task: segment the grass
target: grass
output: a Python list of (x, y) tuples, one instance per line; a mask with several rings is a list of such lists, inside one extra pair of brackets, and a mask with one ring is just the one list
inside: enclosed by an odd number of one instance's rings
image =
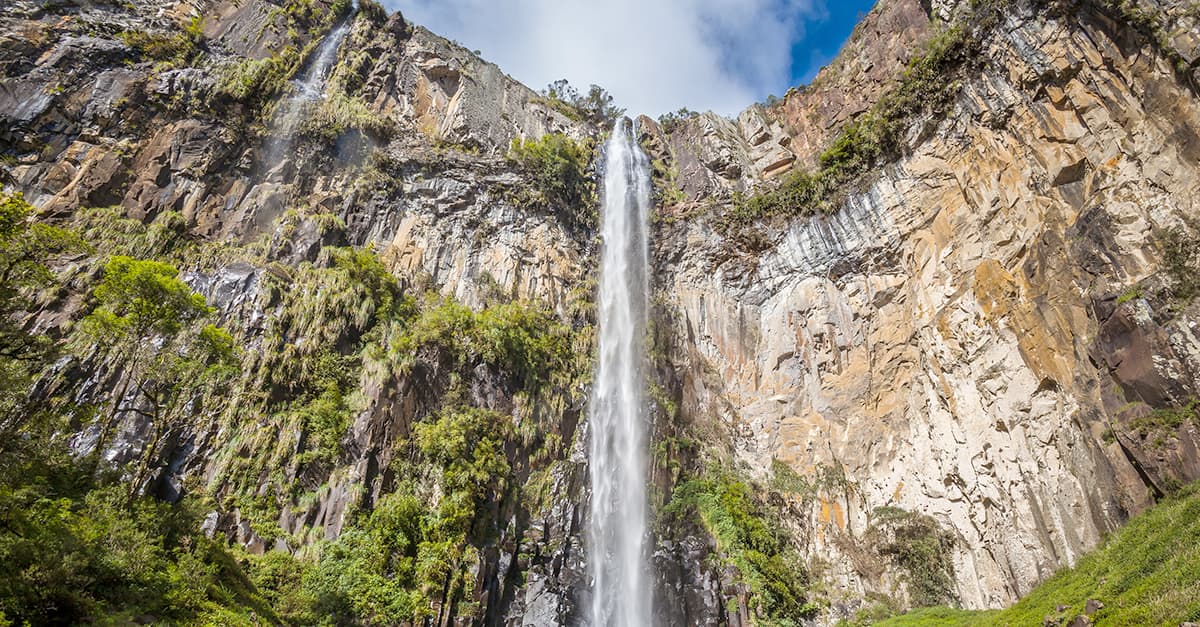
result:
[[(1002, 611), (974, 612), (944, 608), (924, 608), (874, 624), (894, 627), (908, 625), (979, 626), (1040, 625), (1047, 616), (1063, 619), (1064, 624), (1083, 612), (1088, 599), (1097, 599), (1105, 606), (1092, 616), (1095, 624), (1109, 626), (1179, 625), (1184, 622), (1200, 620), (1200, 483), (1194, 483), (1134, 519), (1113, 534), (1098, 548), (1084, 557), (1074, 568), (1063, 570), (1039, 586), (1015, 605)], [(1060, 612), (1056, 609), (1060, 604), (1067, 607)]]

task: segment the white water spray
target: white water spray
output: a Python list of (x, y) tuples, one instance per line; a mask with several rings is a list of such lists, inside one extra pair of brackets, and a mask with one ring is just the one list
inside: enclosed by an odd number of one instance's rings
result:
[(602, 216), (602, 251), (598, 297), (599, 357), (589, 415), (589, 466), (591, 485), (591, 509), (588, 532), (592, 592), (591, 623), (593, 627), (648, 627), (651, 621), (651, 589), (653, 581), (647, 559), (646, 412), (644, 381), (644, 338), (646, 330), (648, 291), (648, 258), (647, 225), (650, 202), (649, 164), (626, 120), (618, 120), (606, 147)]

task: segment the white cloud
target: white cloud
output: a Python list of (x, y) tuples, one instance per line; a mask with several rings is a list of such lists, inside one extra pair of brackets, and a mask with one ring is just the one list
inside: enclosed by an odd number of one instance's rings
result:
[(790, 85), (792, 45), (802, 37), (803, 23), (821, 11), (819, 0), (383, 0), (390, 10), (400, 10), (408, 19), (475, 50), (536, 90), (559, 78), (566, 78), (582, 91), (592, 83), (605, 87), (628, 112), (656, 115), (683, 107), (732, 114), (771, 93), (781, 93)]

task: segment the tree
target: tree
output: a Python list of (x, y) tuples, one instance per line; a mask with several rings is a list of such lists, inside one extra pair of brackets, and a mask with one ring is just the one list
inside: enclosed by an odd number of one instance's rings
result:
[[(180, 425), (174, 411), (184, 391), (227, 381), (236, 370), (236, 347), (232, 336), (225, 329), (202, 322), (213, 313), (203, 297), (178, 278), (179, 270), (167, 263), (115, 255), (105, 266), (103, 280), (93, 293), (99, 306), (83, 320), (84, 336), (94, 343), (107, 346), (111, 356), (125, 365), (122, 382), (96, 446), (97, 454), (102, 451), (111, 430), (122, 413), (132, 412), (147, 418), (153, 425), (152, 435), (135, 472), (132, 493), (141, 489), (159, 444), (170, 431)], [(135, 386), (133, 397), (129, 398), (129, 386)]]
[(47, 337), (28, 334), (19, 322), (22, 312), (32, 311), (36, 305), (32, 295), (55, 285), (55, 276), (50, 267), (53, 260), (66, 254), (86, 249), (78, 236), (69, 231), (33, 221), (34, 209), (19, 193), (7, 194), (0, 188), (0, 453), (8, 454), (24, 440), (16, 436), (40, 426), (41, 413), (33, 407), (28, 394), (34, 376), (50, 358), (53, 346)]
[(616, 106), (613, 97), (603, 88), (594, 84), (590, 86), (587, 94), (583, 95), (565, 79), (560, 79), (548, 85), (542, 93), (553, 107), (569, 117), (599, 125), (611, 125), (616, 119), (624, 114), (625, 110)]

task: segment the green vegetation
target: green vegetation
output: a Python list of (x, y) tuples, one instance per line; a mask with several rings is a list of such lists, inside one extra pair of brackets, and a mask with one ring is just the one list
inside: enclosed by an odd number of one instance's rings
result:
[(299, 131), (308, 137), (321, 139), (330, 143), (347, 131), (352, 129), (367, 133), (377, 138), (386, 139), (394, 133), (394, 124), (389, 120), (375, 113), (359, 98), (347, 95), (338, 89), (334, 89), (307, 113)]
[[(1165, 57), (1171, 64), (1181, 82), (1196, 88), (1190, 73), (1192, 69), (1192, 60), (1184, 57), (1172, 42), (1174, 34), (1170, 27), (1170, 13), (1157, 6), (1143, 4), (1133, 0), (1095, 0), (1093, 4), (1109, 17), (1120, 23), (1131, 26), (1148, 39), (1158, 53)], [(1189, 15), (1194, 19), (1200, 18), (1200, 6), (1193, 1), (1189, 6), (1185, 4), (1180, 7), (1184, 15)]]
[(1119, 305), (1139, 299), (1143, 297), (1143, 295), (1139, 287), (1133, 285), (1117, 297), (1116, 304)]
[(1092, 617), (1095, 624), (1120, 626), (1173, 625), (1200, 620), (1200, 530), (1200, 484), (1192, 484), (1131, 521), (1106, 539), (1100, 547), (1083, 557), (1074, 568), (1065, 569), (1040, 585), (1011, 608), (997, 612), (966, 612), (941, 608), (921, 610), (878, 623), (887, 626), (936, 624), (940, 625), (999, 626), (1040, 625), (1047, 616), (1067, 623), (1084, 612), (1087, 600), (1096, 599), (1105, 605)]
[(625, 110), (615, 106), (612, 96), (600, 86), (591, 85), (587, 94), (582, 96), (566, 79), (561, 79), (550, 84), (534, 102), (543, 104), (557, 111), (570, 119), (606, 127), (612, 125), (616, 119), (625, 114)]
[[(122, 487), (98, 484), (63, 454), (41, 453), (24, 456), (16, 463), (9, 457), (0, 485), (0, 568), (5, 574), (0, 580), (0, 620), (21, 624), (81, 624), (100, 617), (111, 623), (129, 623), (137, 616), (150, 615), (161, 621), (185, 624), (250, 624), (250, 613), (275, 622), (275, 613), (247, 580), (229, 550), (199, 534), (200, 512), (187, 505), (169, 505), (149, 499), (127, 500)], [(46, 449), (63, 449), (56, 442)]]
[(663, 114), (658, 118), (658, 122), (663, 132), (669, 134), (681, 127), (686, 121), (699, 116), (700, 114), (685, 107), (676, 111)]
[(549, 383), (553, 375), (570, 369), (573, 359), (570, 329), (554, 318), (550, 312), (523, 302), (495, 304), (477, 313), (455, 301), (430, 297), (430, 303), (403, 331), (392, 335), (381, 350), (377, 349), (370, 354), (374, 359), (391, 364), (395, 373), (410, 374), (417, 363), (445, 363), (455, 372), (462, 372), (481, 362), (506, 372), (521, 389), (534, 392)]
[[(91, 295), (92, 312), (75, 326), (71, 343), (77, 365), (120, 364), (125, 375), (105, 405), (76, 407), (58, 397), (24, 402), (33, 377), (46, 369), (52, 351), (38, 352), (27, 377), (12, 380), (21, 405), (4, 405), (0, 461), (0, 571), (17, 574), (0, 582), (0, 621), (126, 623), (141, 617), (174, 624), (345, 624), (477, 620), (483, 610), (472, 598), (483, 552), (498, 536), (496, 508), (543, 507), (550, 467), (565, 445), (542, 418), (578, 406), (578, 382), (587, 374), (591, 339), (532, 302), (498, 299), (480, 312), (431, 294), (419, 300), (408, 295), (371, 249), (324, 247), (315, 262), (292, 267), (266, 263), (262, 250), (216, 251), (188, 237), (183, 218), (167, 211), (149, 224), (125, 218), (118, 208), (82, 211), (76, 223), (108, 261), (63, 265), (74, 288)], [(324, 543), (315, 532), (290, 536), (277, 523), (283, 506), (302, 513), (336, 480), (350, 423), (365, 406), (359, 387), (365, 382), (384, 387), (415, 382), (427, 389), (428, 408), (416, 414), (410, 430), (391, 441), (395, 486), (375, 503), (351, 502), (339, 540)], [(210, 323), (211, 308), (182, 281), (175, 259), (246, 259), (265, 268), (259, 290), (266, 315), (255, 351), (240, 349), (238, 338)], [(0, 216), (7, 311), (19, 312), (56, 279), (47, 262), (73, 249), (79, 238), (38, 224), (19, 196), (4, 197)], [(210, 501), (203, 486), (189, 485), (181, 502), (171, 505), (143, 498), (171, 431), (207, 416), (228, 436), (215, 461)], [(96, 456), (71, 458), (62, 437), (101, 415), (101, 448), (116, 414), (140, 414), (152, 427), (143, 456), (112, 470)], [(263, 538), (312, 543), (301, 556), (277, 552), (255, 557), (198, 533), (201, 512), (235, 509)], [(469, 390), (484, 369), (486, 381), (512, 397), (512, 414), (471, 405)], [(270, 251), (274, 241), (249, 246)]]
[(716, 541), (721, 558), (734, 566), (751, 593), (748, 603), (760, 625), (799, 625), (816, 614), (820, 607), (807, 599), (807, 574), (800, 566), (801, 558), (788, 547), (783, 531), (771, 523), (753, 488), (722, 470), (707, 477), (688, 480), (677, 486), (671, 500), (663, 510), (665, 516), (679, 520), (697, 515), (707, 531)]
[[(1200, 245), (1197, 245), (1196, 238), (1180, 227), (1175, 227), (1166, 231), (1160, 235), (1160, 245), (1163, 256), (1163, 268), (1171, 282), (1175, 297), (1185, 303), (1189, 302), (1200, 293)], [(1197, 231), (1193, 226), (1191, 233)]]
[[(23, 380), (31, 373), (23, 364), (37, 361), (49, 349), (47, 338), (29, 336), (13, 319), (19, 312), (32, 310), (36, 305), (36, 293), (54, 287), (57, 282), (49, 266), (50, 262), (68, 253), (85, 251), (86, 247), (77, 235), (69, 231), (43, 224), (34, 220), (34, 211), (20, 193), (8, 194), (0, 187), (0, 360), (9, 365), (0, 371), (0, 398), (13, 399), (9, 391), (18, 389), (17, 380)], [(0, 400), (1, 409), (10, 400)]]
[(195, 59), (204, 40), (203, 29), (203, 20), (201, 16), (196, 16), (183, 24), (178, 32), (167, 34), (156, 32), (137, 30), (123, 31), (117, 35), (124, 43), (145, 58), (171, 66), (181, 66), (189, 64)]
[(283, 89), (302, 63), (303, 55), (297, 48), (289, 45), (274, 53), (269, 57), (259, 60), (247, 58), (225, 66), (215, 89), (216, 96), (225, 97), (251, 106), (260, 111), (267, 103), (272, 102)]
[(954, 543), (953, 536), (941, 529), (937, 522), (928, 516), (892, 507), (880, 507), (873, 512), (873, 524), (869, 530), (867, 543), (904, 572), (910, 600), (917, 606), (931, 606), (955, 601), (953, 594), (954, 571), (950, 553)]
[[(198, 534), (199, 516), (192, 503), (170, 505), (133, 496), (107, 472), (97, 472), (92, 459), (71, 457), (64, 437), (93, 415), (93, 408), (76, 406), (56, 398), (30, 398), (29, 393), (34, 377), (48, 367), (58, 348), (45, 338), (32, 338), (12, 322), (13, 315), (34, 305), (37, 294), (59, 288), (50, 264), (64, 254), (84, 249), (76, 234), (36, 222), (32, 209), (18, 194), (0, 196), (0, 307), (4, 323), (0, 331), (0, 432), (0, 600), (0, 624), (77, 624), (99, 619), (113, 623), (127, 623), (144, 614), (172, 623), (250, 624), (250, 612), (273, 622), (276, 614), (254, 591), (227, 550)], [(121, 257), (113, 260), (97, 293), (106, 323), (117, 329), (177, 333), (187, 312), (199, 311), (203, 304), (181, 289), (170, 267)], [(197, 342), (207, 351), (231, 351), (232, 338), (216, 328), (205, 326), (198, 331)], [(141, 464), (134, 473), (144, 477)]]
[(978, 61), (983, 36), (998, 24), (1000, 13), (997, 1), (984, 1), (973, 4), (971, 13), (944, 27), (926, 43), (924, 49), (913, 57), (897, 81), (870, 109), (842, 128), (819, 158), (819, 168), (814, 171), (796, 171), (786, 177), (777, 188), (735, 199), (733, 209), (722, 218), (728, 231), (734, 231), (764, 218), (802, 216), (834, 211), (841, 205), (849, 185), (898, 155), (903, 148), (903, 137), (913, 118), (919, 114), (936, 115), (944, 112), (959, 89), (959, 83), (952, 78), (962, 67)]
[(1200, 425), (1200, 399), (1193, 399), (1177, 407), (1166, 407), (1154, 409), (1147, 414), (1135, 418), (1129, 422), (1129, 428), (1143, 439), (1154, 438), (1150, 443), (1153, 446), (1161, 446), (1167, 443), (1167, 438), (1174, 438), (1178, 429), (1188, 422)]
[(563, 134), (551, 133), (539, 139), (513, 140), (508, 157), (522, 169), (532, 182), (532, 189), (517, 189), (514, 201), (519, 205), (542, 209), (554, 209), (560, 211), (570, 225), (581, 228), (594, 228), (597, 222), (595, 185), (588, 173), (593, 150), (590, 145), (576, 141)]

